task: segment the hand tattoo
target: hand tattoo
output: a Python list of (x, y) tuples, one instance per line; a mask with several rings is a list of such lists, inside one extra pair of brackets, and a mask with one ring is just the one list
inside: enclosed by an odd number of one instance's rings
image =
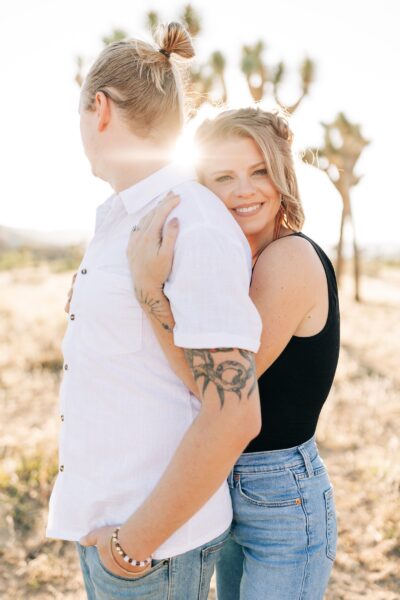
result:
[(142, 290), (135, 287), (135, 293), (137, 298), (139, 302), (147, 313), (152, 317), (157, 320), (164, 329), (170, 333), (173, 333), (173, 328), (164, 321), (165, 314), (162, 308), (160, 301), (153, 298)]
[(239, 354), (249, 363), (247, 364), (234, 360), (226, 360), (215, 365), (213, 355), (218, 353), (227, 352), (232, 352), (233, 348), (220, 348), (218, 349), (185, 349), (184, 352), (196, 381), (201, 378), (204, 378), (202, 393), (204, 394), (210, 382), (216, 386), (222, 408), (224, 404), (226, 392), (232, 392), (238, 396), (240, 401), (242, 397), (242, 392), (246, 387), (248, 382), (252, 382), (246, 398), (249, 398), (256, 387), (256, 383), (254, 356), (251, 352), (239, 349)]

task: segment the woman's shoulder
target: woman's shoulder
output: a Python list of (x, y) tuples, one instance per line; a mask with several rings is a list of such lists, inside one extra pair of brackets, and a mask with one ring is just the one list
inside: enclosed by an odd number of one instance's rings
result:
[(263, 281), (277, 285), (283, 285), (288, 286), (292, 289), (302, 286), (306, 283), (311, 284), (315, 284), (319, 282), (324, 274), (323, 267), (314, 247), (307, 238), (300, 235), (291, 234), (282, 237), (272, 242), (264, 248), (257, 261), (254, 267), (253, 276), (253, 281)]
[(266, 267), (271, 264), (284, 261), (290, 264), (297, 264), (312, 261), (315, 256), (315, 250), (310, 239), (305, 236), (294, 233), (285, 235), (270, 243), (264, 248), (260, 255), (256, 264), (264, 265)]

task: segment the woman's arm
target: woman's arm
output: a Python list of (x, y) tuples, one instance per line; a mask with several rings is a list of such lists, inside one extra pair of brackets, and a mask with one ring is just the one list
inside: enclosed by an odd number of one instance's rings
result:
[[(198, 388), (182, 348), (175, 346), (173, 336), (173, 330), (175, 323), (168, 298), (164, 294), (162, 289), (156, 287), (147, 290), (144, 288), (136, 288), (136, 296), (142, 307), (149, 319), (154, 332), (163, 351), (171, 367), (175, 373), (195, 396), (199, 397), (199, 393)], [(171, 256), (171, 265), (172, 263), (172, 254)]]
[(263, 327), (260, 347), (256, 357), (256, 371), (258, 379), (268, 369), (284, 350), (293, 335), (312, 335), (323, 327), (319, 325), (325, 322), (328, 311), (328, 298), (326, 276), (321, 262), (310, 243), (297, 236), (289, 236), (280, 239), (266, 247), (254, 268), (250, 295), (262, 319)]
[[(326, 314), (328, 309), (327, 302), (326, 277), (321, 263), (310, 244), (306, 241), (297, 237), (282, 238), (265, 249), (256, 264), (253, 274), (250, 296), (262, 318), (263, 330), (259, 352), (255, 356), (257, 379), (261, 376), (280, 355), (303, 321), (315, 319), (315, 308), (317, 301), (323, 303), (325, 294)], [(176, 374), (195, 395), (199, 396), (197, 386), (182, 349), (174, 345), (173, 334), (174, 321), (169, 301), (161, 289), (152, 288), (147, 294), (147, 300), (142, 296), (141, 303), (149, 318), (158, 340), (172, 368)]]
[[(327, 287), (326, 278), (322, 265), (313, 248), (307, 241), (295, 236), (290, 236), (276, 241), (265, 248), (254, 267), (250, 295), (262, 319), (263, 329), (259, 351), (255, 357), (257, 379), (261, 376), (279, 356), (298, 329), (300, 324), (307, 320), (312, 324), (316, 312), (315, 308), (317, 303), (327, 303)], [(186, 359), (183, 349), (174, 345), (173, 335), (174, 321), (168, 298), (163, 294), (163, 286), (172, 268), (174, 247), (177, 231), (172, 229), (171, 221), (168, 229), (162, 234), (162, 228), (169, 213), (179, 203), (179, 196), (171, 195), (141, 224), (139, 234), (132, 234), (135, 242), (130, 244), (131, 251), (128, 255), (135, 282), (135, 294), (149, 318), (155, 334), (173, 370), (195, 396), (199, 397), (198, 388)], [(162, 254), (159, 248), (161, 234), (163, 239)]]
[(72, 297), (73, 293), (73, 289), (75, 281), (77, 274), (77, 272), (76, 271), (73, 275), (70, 289), (69, 290), (67, 296), (67, 302), (65, 305), (64, 310), (68, 315), (70, 308), (70, 304)]
[[(322, 291), (327, 297), (326, 280), (322, 265), (310, 244), (299, 237), (287, 237), (275, 242), (267, 247), (257, 261), (253, 274), (250, 296), (262, 318), (263, 326), (260, 349), (255, 358), (257, 378), (261, 376), (280, 355), (305, 318), (313, 319), (313, 311)], [(177, 375), (193, 393), (198, 396), (198, 389), (182, 349), (174, 345), (173, 334), (174, 321), (168, 298), (163, 294), (163, 289), (149, 286), (146, 292), (142, 291), (138, 297), (151, 322), (155, 334), (172, 368)], [(172, 265), (172, 247), (170, 259)]]

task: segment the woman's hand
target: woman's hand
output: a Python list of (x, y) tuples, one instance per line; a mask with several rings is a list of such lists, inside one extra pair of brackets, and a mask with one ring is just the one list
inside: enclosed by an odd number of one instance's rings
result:
[(165, 222), (170, 212), (179, 204), (180, 196), (170, 192), (157, 206), (145, 216), (133, 230), (130, 237), (127, 252), (128, 259), (135, 287), (135, 292), (137, 296), (141, 295), (150, 290), (161, 290), (170, 273), (172, 267), (174, 248), (179, 229), (179, 224), (177, 218), (171, 219), (164, 229)]
[(70, 308), (70, 304), (73, 293), (73, 289), (74, 283), (77, 275), (77, 271), (73, 276), (71, 286), (68, 292), (67, 297), (67, 302), (64, 308), (65, 311), (68, 315)]
[[(114, 550), (113, 555), (111, 555), (111, 548), (110, 539), (115, 528), (115, 526), (106, 526), (94, 530), (79, 540), (80, 544), (86, 546), (96, 546), (99, 556), (101, 562), (107, 570), (118, 576), (126, 578), (130, 577), (129, 573), (126, 573), (127, 570), (131, 572), (133, 578), (143, 574), (151, 569), (151, 565), (144, 567), (137, 567), (125, 562)], [(122, 563), (120, 568), (113, 562)]]

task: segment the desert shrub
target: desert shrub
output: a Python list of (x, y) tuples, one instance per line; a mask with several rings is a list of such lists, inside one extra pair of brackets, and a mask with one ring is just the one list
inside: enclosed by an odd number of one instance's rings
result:
[(24, 535), (34, 528), (36, 519), (42, 509), (47, 506), (52, 485), (58, 470), (58, 459), (55, 452), (48, 456), (39, 450), (35, 450), (32, 454), (20, 456), (12, 476), (2, 471), (0, 475), (0, 494), (4, 495), (11, 508), (11, 514), (16, 532)]
[(0, 271), (28, 267), (36, 267), (48, 265), (53, 272), (62, 272), (74, 270), (78, 267), (82, 259), (84, 253), (84, 249), (82, 245), (71, 245), (65, 247), (61, 246), (35, 247), (23, 246), (13, 249), (4, 249), (0, 250)]

